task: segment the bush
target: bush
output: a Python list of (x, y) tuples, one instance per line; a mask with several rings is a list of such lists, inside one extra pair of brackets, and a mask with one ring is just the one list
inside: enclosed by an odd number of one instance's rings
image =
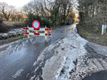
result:
[(9, 28), (5, 25), (6, 24), (0, 23), (0, 33), (3, 33), (8, 32)]

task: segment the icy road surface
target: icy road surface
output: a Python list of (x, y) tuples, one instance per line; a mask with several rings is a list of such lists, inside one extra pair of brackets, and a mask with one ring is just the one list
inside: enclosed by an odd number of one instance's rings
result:
[[(29, 80), (29, 76), (30, 76), (32, 75), (28, 73), (32, 73), (33, 69), (35, 66), (33, 66), (34, 63), (38, 58), (41, 53), (44, 49), (45, 48), (52, 43), (54, 43), (59, 40), (65, 37), (65, 27), (63, 28), (59, 28), (54, 30), (51, 37), (47, 42), (45, 41), (44, 37), (37, 37), (29, 39), (22, 40), (14, 42), (10, 44), (5, 44), (7, 45), (0, 46), (0, 80)], [(40, 66), (39, 63), (37, 66)], [(37, 74), (39, 74), (38, 71)]]
[[(68, 26), (54, 30), (52, 36), (48, 42), (44, 42), (46, 41), (42, 38), (44, 37), (33, 38), (26, 40), (18, 41), (9, 45), (3, 46), (0, 47), (1, 52), (0, 53), (0, 80), (87, 80), (87, 76), (89, 76), (93, 73), (105, 70), (107, 70), (107, 47), (98, 45), (93, 43), (89, 42), (78, 35), (75, 31), (75, 23), (74, 25)], [(89, 79), (93, 80), (97, 80), (94, 78), (89, 78)], [(107, 80), (105, 79), (100, 79), (103, 80)]]
[[(107, 47), (98, 45), (93, 43), (91, 43), (84, 39), (80, 37), (77, 33), (73, 32), (70, 31), (73, 25), (71, 27), (67, 28), (67, 36), (63, 39), (59, 41), (54, 44), (52, 44), (43, 51), (37, 60), (34, 64), (34, 66), (37, 66), (38, 63), (39, 65), (38, 67), (34, 67), (34, 69), (31, 74), (33, 75), (29, 77), (29, 80), (83, 80), (87, 79), (85, 77), (89, 76), (94, 73), (96, 72), (103, 71), (107, 70)], [(107, 78), (106, 76), (104, 79), (103, 77), (106, 75), (107, 77), (107, 75), (106, 73), (104, 76), (100, 76), (103, 78), (101, 79), (102, 80), (106, 80)], [(88, 79), (95, 80), (96, 80), (96, 76), (95, 78), (91, 77)], [(38, 72), (39, 74), (36, 73)]]

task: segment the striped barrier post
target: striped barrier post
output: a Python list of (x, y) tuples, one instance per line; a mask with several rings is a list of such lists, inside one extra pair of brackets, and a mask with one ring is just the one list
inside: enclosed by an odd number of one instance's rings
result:
[(28, 34), (27, 30), (28, 32), (28, 28), (26, 27), (24, 27), (22, 31), (23, 31), (23, 35), (24, 37), (28, 37), (29, 32)]

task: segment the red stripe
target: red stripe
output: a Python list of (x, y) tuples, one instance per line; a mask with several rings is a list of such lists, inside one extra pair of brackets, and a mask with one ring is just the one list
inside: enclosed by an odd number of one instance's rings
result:
[(46, 37), (48, 34), (49, 33), (45, 33)]
[(26, 27), (22, 29), (27, 30), (29, 29)]
[(41, 34), (39, 33), (33, 33), (38, 36), (39, 35)]
[(46, 36), (50, 36), (52, 34), (48, 33), (45, 33)]
[(39, 30), (39, 28), (37, 29), (33, 29), (35, 30)]
[(49, 28), (45, 28), (45, 30), (49, 30)]

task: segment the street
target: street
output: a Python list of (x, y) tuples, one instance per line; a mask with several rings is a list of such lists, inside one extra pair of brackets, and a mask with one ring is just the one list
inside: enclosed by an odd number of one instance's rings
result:
[[(107, 80), (106, 79), (106, 75), (104, 71), (106, 71), (107, 69), (107, 56), (107, 47), (99, 45), (89, 42), (80, 36), (78, 36), (80, 35), (73, 30), (76, 30), (72, 28), (75, 26), (71, 25), (69, 26), (65, 26), (55, 29), (52, 32), (52, 34), (46, 41), (44, 37), (33, 37), (28, 39), (24, 39), (14, 42), (0, 46), (0, 80), (72, 80), (70, 79), (79, 80), (91, 80), (89, 79), (95, 80), (99, 74), (103, 77), (104, 75), (104, 79), (103, 78), (100, 79)], [(100, 73), (100, 71), (102, 71), (101, 74)], [(105, 75), (102, 74), (104, 73)], [(89, 75), (92, 74), (91, 76)]]
[(0, 0), (0, 80), (107, 80), (107, 0)]
[[(52, 34), (51, 38), (46, 42), (44, 38), (45, 37), (36, 37), (24, 40), (21, 40), (11, 44), (9, 46), (2, 49), (1, 48), (0, 57), (0, 80), (29, 80), (29, 77), (32, 76), (31, 74), (34, 66), (33, 65), (34, 63), (38, 58), (41, 53), (46, 47), (52, 43), (54, 43), (59, 40), (63, 38), (64, 38), (65, 34), (65, 29), (63, 28), (57, 28), (59, 29), (55, 29)], [(40, 66), (38, 65), (40, 64), (36, 65), (36, 66)], [(38, 73), (39, 74), (40, 74), (39, 70)]]

